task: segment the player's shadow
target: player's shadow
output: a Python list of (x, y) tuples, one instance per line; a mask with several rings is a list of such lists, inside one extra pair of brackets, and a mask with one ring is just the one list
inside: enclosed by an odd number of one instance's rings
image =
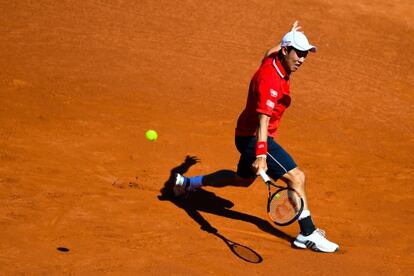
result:
[(246, 222), (254, 224), (263, 231), (285, 240), (291, 243), (295, 238), (273, 227), (273, 225), (264, 219), (238, 211), (230, 210), (234, 205), (231, 201), (218, 196), (211, 192), (201, 189), (195, 192), (192, 192), (188, 197), (174, 198), (172, 190), (175, 172), (176, 173), (184, 174), (193, 165), (197, 163), (197, 158), (195, 157), (187, 156), (183, 163), (171, 170), (169, 179), (165, 182), (164, 186), (161, 190), (161, 195), (158, 196), (159, 200), (163, 200), (170, 201), (178, 207), (183, 209), (191, 218), (199, 224), (202, 230), (209, 232), (224, 240), (222, 235), (218, 234), (217, 229), (212, 226), (200, 213), (200, 211)]

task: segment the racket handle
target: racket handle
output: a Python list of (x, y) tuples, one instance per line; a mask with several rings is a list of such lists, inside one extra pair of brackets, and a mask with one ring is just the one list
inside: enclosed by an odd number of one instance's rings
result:
[(265, 171), (261, 170), (259, 170), (259, 173), (265, 183), (271, 182), (271, 180), (267, 174), (266, 175)]

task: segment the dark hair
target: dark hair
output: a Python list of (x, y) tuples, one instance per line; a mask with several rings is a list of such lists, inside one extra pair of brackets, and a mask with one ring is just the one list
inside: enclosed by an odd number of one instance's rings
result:
[[(278, 52), (278, 57), (280, 61), (283, 57), (282, 50), (283, 46)], [(294, 48), (293, 46), (288, 46), (284, 48), (288, 49), (287, 50), (288, 55)]]
[(287, 48), (287, 52), (290, 53), (290, 51), (291, 51), (295, 48), (292, 46), (288, 46)]

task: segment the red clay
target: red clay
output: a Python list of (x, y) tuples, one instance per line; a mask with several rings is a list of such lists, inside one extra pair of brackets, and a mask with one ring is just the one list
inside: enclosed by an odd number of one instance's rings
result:
[[(299, 274), (414, 274), (412, 210), (414, 169), (413, 59), (414, 27), (412, 3), (407, 0), (394, 4), (384, 0), (366, 1), (293, 1), (282, 3), (271, 1), (242, 1), (234, 5), (226, 1), (116, 1), (9, 1), (1, 4), (0, 69), (0, 274), (141, 274), (230, 275)], [(266, 188), (259, 180), (248, 188), (207, 188), (193, 204), (163, 200), (158, 197), (173, 168), (181, 164), (187, 155), (197, 156), (202, 161), (190, 168), (188, 175), (204, 174), (221, 169), (235, 170), (238, 157), (233, 141), (235, 122), (245, 103), (249, 80), (257, 68), (264, 51), (280, 39), (295, 19), (299, 20), (311, 42), (319, 46), (319, 53), (310, 55), (304, 66), (292, 77), (292, 104), (285, 114), (279, 133), (279, 141), (294, 157), (307, 176), (311, 211), (318, 226), (326, 230), (329, 238), (339, 243), (342, 250), (333, 255), (291, 249), (289, 240), (299, 232), (297, 224), (277, 229), (267, 222), (265, 208)], [(263, 260), (257, 264), (246, 262), (234, 255), (222, 238), (207, 231), (214, 227), (222, 237), (253, 249)], [(160, 138), (155, 142), (146, 141), (144, 133), (147, 129), (156, 129)]]

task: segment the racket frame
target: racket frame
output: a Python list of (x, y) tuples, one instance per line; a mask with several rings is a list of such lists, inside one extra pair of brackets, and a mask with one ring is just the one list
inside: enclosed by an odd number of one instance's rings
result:
[[(290, 187), (282, 186), (275, 184), (265, 172), (261, 170), (259, 173), (262, 179), (265, 183), (267, 186), (268, 190), (267, 211), (269, 217), (276, 225), (281, 226), (286, 226), (292, 223), (298, 219), (303, 210), (304, 206), (304, 200), (296, 190)], [(283, 190), (286, 190), (291, 191), (295, 193), (299, 196), (300, 200), (300, 206), (299, 210), (295, 216), (290, 220), (288, 222), (282, 223), (276, 221), (272, 219), (271, 218), (269, 214), (270, 208), (270, 203), (272, 200), (274, 196), (275, 196)], [(271, 191), (270, 185), (278, 189), (273, 193)]]

